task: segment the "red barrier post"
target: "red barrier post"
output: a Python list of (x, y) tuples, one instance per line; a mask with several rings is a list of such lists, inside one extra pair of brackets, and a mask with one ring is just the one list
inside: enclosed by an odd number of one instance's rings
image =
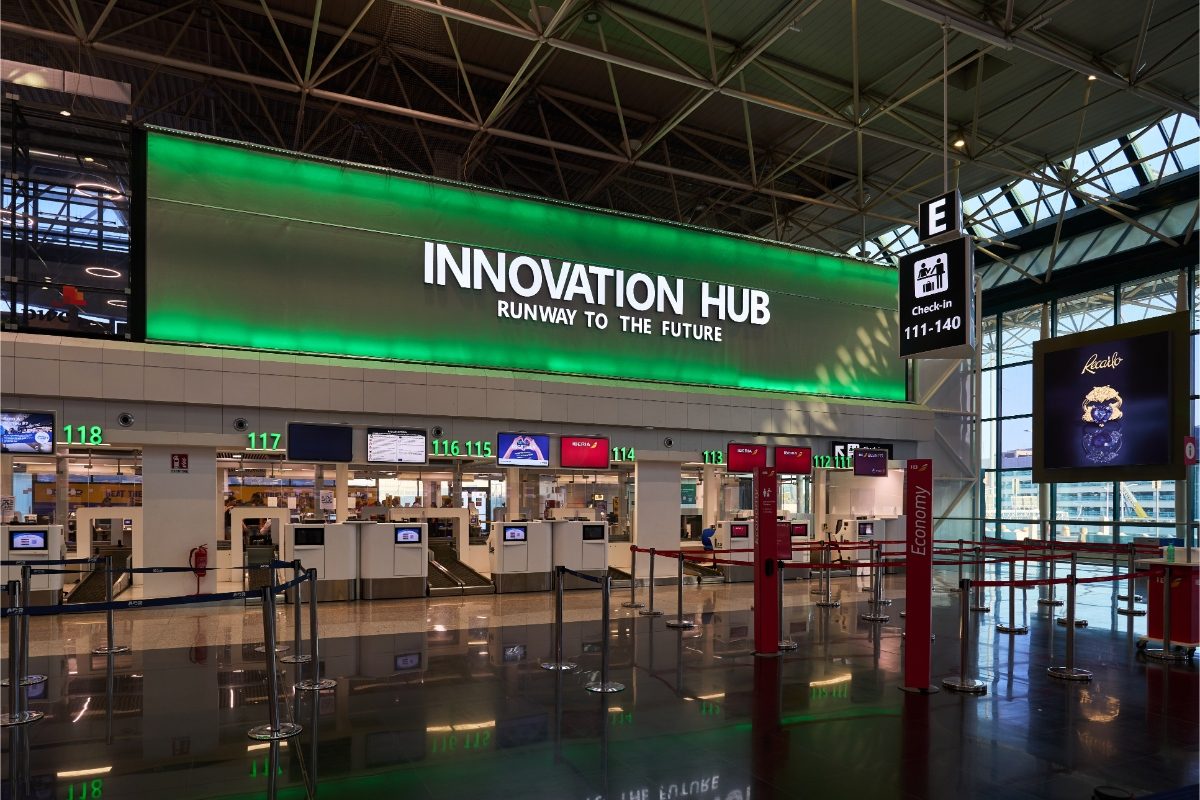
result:
[(905, 478), (906, 552), (906, 599), (904, 663), (904, 683), (901, 690), (923, 694), (931, 694), (939, 690), (931, 684), (932, 582), (933, 519), (933, 472), (931, 459), (913, 459), (907, 461)]
[(778, 552), (777, 509), (778, 478), (775, 468), (756, 467), (754, 471), (755, 500), (754, 505), (755, 520), (754, 563), (754, 651), (756, 655), (775, 656), (779, 654), (779, 616), (778, 597), (780, 576), (776, 567), (778, 560), (790, 558), (790, 540), (786, 554)]

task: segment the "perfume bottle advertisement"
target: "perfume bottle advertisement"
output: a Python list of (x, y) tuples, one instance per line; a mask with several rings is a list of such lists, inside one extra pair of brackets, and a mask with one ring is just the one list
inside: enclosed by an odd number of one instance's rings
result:
[(1045, 353), (1043, 458), (1046, 468), (1065, 468), (1156, 465), (1171, 462), (1172, 409), (1171, 334), (1163, 331)]

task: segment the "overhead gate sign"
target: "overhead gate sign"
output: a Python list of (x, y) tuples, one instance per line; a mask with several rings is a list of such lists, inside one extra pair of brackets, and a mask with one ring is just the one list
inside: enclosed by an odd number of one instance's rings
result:
[(894, 269), (829, 254), (659, 222), (223, 142), (149, 130), (146, 135), (146, 333), (153, 340), (587, 376), (893, 400), (905, 399), (904, 364), (896, 357), (897, 277)]

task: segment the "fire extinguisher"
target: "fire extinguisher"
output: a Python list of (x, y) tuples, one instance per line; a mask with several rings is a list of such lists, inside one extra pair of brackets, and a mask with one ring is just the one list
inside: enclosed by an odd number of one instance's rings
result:
[(195, 594), (200, 595), (200, 580), (207, 574), (208, 560), (208, 556), (207, 545), (202, 545), (191, 550), (189, 556), (189, 565), (196, 577), (197, 586)]

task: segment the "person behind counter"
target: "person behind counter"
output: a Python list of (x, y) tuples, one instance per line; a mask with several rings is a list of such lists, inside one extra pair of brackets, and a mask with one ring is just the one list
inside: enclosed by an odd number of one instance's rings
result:
[(713, 537), (715, 536), (715, 530), (711, 525), (702, 529), (701, 540), (704, 551), (713, 551), (714, 549)]

